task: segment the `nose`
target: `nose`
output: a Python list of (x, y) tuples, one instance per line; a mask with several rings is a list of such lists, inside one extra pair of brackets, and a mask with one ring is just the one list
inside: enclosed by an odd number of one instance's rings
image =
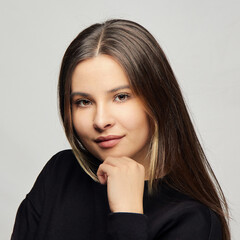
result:
[(98, 107), (97, 105), (95, 112), (93, 122), (93, 126), (97, 131), (102, 132), (112, 127), (115, 123), (115, 121), (113, 115), (111, 111), (107, 106), (103, 105), (99, 105)]

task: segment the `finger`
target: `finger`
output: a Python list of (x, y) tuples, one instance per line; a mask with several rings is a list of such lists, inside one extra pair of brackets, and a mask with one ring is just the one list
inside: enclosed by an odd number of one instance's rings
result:
[(122, 166), (126, 166), (127, 167), (132, 164), (136, 164), (138, 163), (134, 160), (126, 157), (107, 157), (104, 161), (105, 164), (109, 164), (109, 165), (121, 168)]
[(112, 166), (108, 164), (101, 164), (98, 169), (97, 174), (99, 180), (101, 184), (106, 184), (107, 182), (108, 176), (110, 176), (112, 172), (115, 167)]
[(145, 169), (143, 165), (130, 158), (124, 157), (117, 157), (119, 158), (111, 157), (107, 157), (103, 164), (108, 164), (124, 171), (127, 171), (131, 169), (137, 171), (145, 171)]

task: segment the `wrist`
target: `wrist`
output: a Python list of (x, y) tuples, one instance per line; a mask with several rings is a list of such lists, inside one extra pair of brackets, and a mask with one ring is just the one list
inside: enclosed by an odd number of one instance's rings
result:
[(124, 213), (132, 213), (145, 214), (143, 213), (143, 209), (142, 207), (136, 208), (137, 207), (133, 208), (123, 208), (115, 209), (111, 212), (116, 213), (118, 212), (119, 213), (123, 212), (122, 213), (126, 212)]

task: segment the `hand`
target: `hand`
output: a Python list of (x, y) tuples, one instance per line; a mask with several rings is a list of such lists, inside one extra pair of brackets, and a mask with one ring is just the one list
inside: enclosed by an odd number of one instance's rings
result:
[(97, 173), (98, 178), (101, 184), (107, 184), (107, 191), (110, 210), (113, 212), (126, 212), (143, 213), (143, 200), (144, 184), (145, 170), (144, 166), (131, 159), (127, 157), (107, 157), (104, 161), (99, 167)]

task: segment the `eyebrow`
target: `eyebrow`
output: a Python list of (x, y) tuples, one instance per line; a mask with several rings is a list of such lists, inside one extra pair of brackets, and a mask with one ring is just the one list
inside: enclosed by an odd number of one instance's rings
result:
[[(125, 86), (120, 86), (107, 91), (107, 93), (113, 93), (119, 90), (126, 89), (130, 89), (130, 86), (128, 85), (123, 85)], [(88, 97), (92, 95), (84, 92), (72, 92), (70, 96), (71, 98), (77, 95), (82, 95), (80, 96)]]

